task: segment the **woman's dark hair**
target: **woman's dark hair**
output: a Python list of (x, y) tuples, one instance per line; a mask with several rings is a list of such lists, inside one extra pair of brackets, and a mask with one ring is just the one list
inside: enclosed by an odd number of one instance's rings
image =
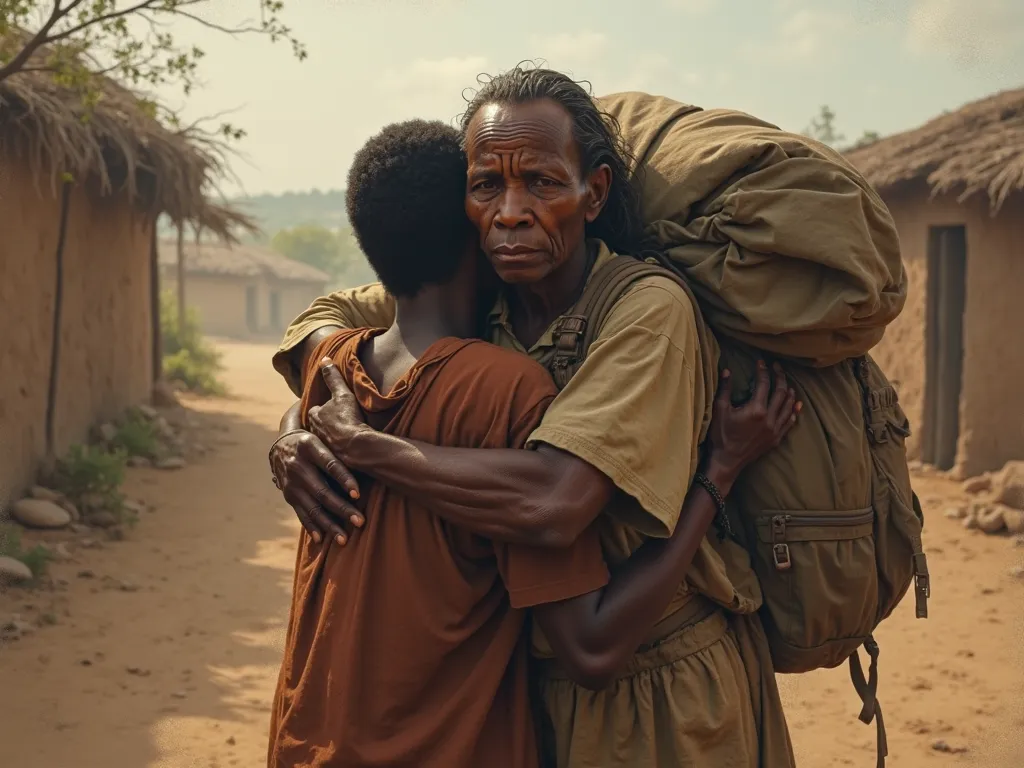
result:
[(386, 290), (396, 297), (414, 296), (427, 284), (444, 284), (455, 275), (464, 257), (467, 241), (475, 232), (464, 211), (466, 163), (460, 135), (456, 129), (441, 122), (415, 119), (390, 125), (374, 136), (356, 153), (348, 175), (346, 206), (348, 217), (361, 249)]
[(606, 205), (593, 223), (588, 225), (587, 236), (600, 238), (615, 252), (629, 254), (639, 248), (642, 231), (639, 196), (630, 179), (629, 164), (632, 159), (631, 150), (622, 139), (617, 119), (601, 110), (586, 89), (566, 75), (556, 71), (521, 63), (509, 71), (481, 80), (482, 86), (468, 102), (467, 108), (461, 119), (461, 126), (464, 137), (472, 119), (481, 108), (490, 104), (510, 106), (549, 98), (559, 104), (570, 114), (584, 174), (588, 174), (605, 163), (611, 168), (612, 180)]

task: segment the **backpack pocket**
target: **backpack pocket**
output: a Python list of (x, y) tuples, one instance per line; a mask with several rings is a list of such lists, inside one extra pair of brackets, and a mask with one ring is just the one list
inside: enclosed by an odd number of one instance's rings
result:
[(764, 597), (764, 611), (772, 644), (772, 657), (778, 672), (795, 673), (838, 666), (870, 635), (877, 623), (879, 590), (875, 540), (875, 511), (869, 507), (850, 511), (818, 511), (764, 510), (755, 520), (756, 540), (753, 554)]

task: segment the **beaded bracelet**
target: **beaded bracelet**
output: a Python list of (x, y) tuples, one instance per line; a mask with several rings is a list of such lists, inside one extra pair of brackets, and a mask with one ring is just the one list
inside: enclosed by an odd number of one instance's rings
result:
[(699, 472), (694, 475), (694, 481), (703, 487), (715, 503), (718, 510), (715, 516), (714, 521), (719, 530), (722, 539), (727, 535), (732, 538), (735, 538), (729, 519), (726, 512), (726, 506), (724, 498), (716, 486), (704, 473)]

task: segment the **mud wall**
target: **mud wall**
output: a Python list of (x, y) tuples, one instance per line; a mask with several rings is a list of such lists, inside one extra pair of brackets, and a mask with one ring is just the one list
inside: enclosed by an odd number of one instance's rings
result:
[[(325, 285), (280, 280), (263, 276), (230, 276), (194, 274), (186, 276), (186, 304), (197, 311), (204, 334), (238, 339), (259, 338), (270, 338), (276, 343), (291, 320), (309, 307), (314, 300), (326, 292)], [(256, 291), (256, 328), (250, 330), (247, 313), (247, 290), (251, 287)], [(176, 291), (176, 270), (164, 267), (161, 271), (161, 289)], [(271, 311), (273, 293), (277, 293), (279, 309), (276, 323)]]
[[(124, 198), (102, 198), (78, 186), (70, 193), (67, 235), (64, 249), (63, 306), (55, 416), (55, 448), (58, 455), (85, 437), (91, 424), (113, 417), (129, 405), (148, 399), (152, 388), (151, 304), (149, 283), (151, 219), (135, 211)], [(0, 516), (32, 480), (45, 453), (45, 429), (55, 293), (56, 257), (60, 217), (60, 194), (48, 188), (37, 189), (27, 168), (17, 158), (0, 157), (0, 426)]]
[(1024, 458), (1024, 386), (1024, 345), (1020, 335), (1024, 325), (1024, 193), (1012, 196), (994, 219), (990, 215), (986, 196), (977, 196), (962, 204), (949, 195), (929, 200), (926, 189), (918, 188), (885, 197), (897, 224), (909, 280), (908, 304), (872, 353), (898, 387), (901, 401), (915, 429), (909, 443), (912, 458), (920, 458), (921, 438), (928, 425), (923, 423), (926, 361), (927, 255), (929, 226), (965, 226), (967, 241), (966, 309), (964, 319), (964, 358), (956, 471), (967, 476), (1000, 467), (1008, 460)]

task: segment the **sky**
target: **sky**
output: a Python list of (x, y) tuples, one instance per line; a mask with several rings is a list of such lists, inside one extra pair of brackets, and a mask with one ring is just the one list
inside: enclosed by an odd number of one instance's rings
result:
[[(228, 195), (343, 188), (352, 155), (368, 137), (390, 122), (415, 117), (454, 121), (465, 107), (464, 95), (481, 74), (494, 74), (530, 58), (590, 82), (595, 96), (623, 90), (648, 91), (700, 106), (737, 108), (793, 131), (803, 131), (824, 103), (834, 109), (838, 130), (852, 142), (868, 129), (884, 135), (912, 128), (939, 114), (1002, 89), (1024, 87), (1024, 0), (568, 0), (286, 0), (284, 19), (309, 49), (308, 60), (297, 62), (287, 46), (255, 37), (231, 38), (187, 21), (171, 27), (178, 40), (204, 48), (203, 86), (186, 99), (178, 89), (164, 89), (157, 96), (191, 120), (221, 113), (249, 133), (238, 146), (245, 156), (232, 164), (240, 182), (223, 186)], [(215, 0), (209, 20), (235, 22), (255, 17), (259, 0)]]

